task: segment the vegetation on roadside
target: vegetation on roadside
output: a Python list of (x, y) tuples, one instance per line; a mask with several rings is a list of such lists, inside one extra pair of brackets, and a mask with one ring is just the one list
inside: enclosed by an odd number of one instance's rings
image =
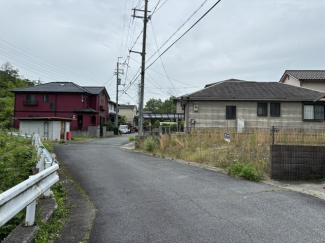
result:
[[(33, 170), (37, 163), (38, 159), (37, 152), (32, 143), (31, 139), (30, 139), (8, 135), (7, 131), (3, 130), (0, 133), (0, 193), (1, 193), (11, 188), (29, 178), (29, 176), (33, 174)], [(66, 196), (66, 192), (59, 181), (51, 189), (53, 192), (59, 208), (55, 211), (51, 220), (47, 222), (43, 222), (37, 219), (36, 224), (40, 227), (35, 242), (47, 242), (51, 239), (58, 237), (58, 233), (65, 221), (65, 218), (69, 211), (65, 204)], [(0, 229), (0, 242), (25, 219), (25, 210), (23, 210), (19, 213), (2, 227)], [(53, 142), (48, 141), (44, 141), (43, 144), (46, 149), (51, 153), (53, 152)]]
[[(229, 167), (231, 172), (233, 168), (232, 165), (239, 163), (245, 165), (242, 172), (235, 175), (238, 177), (255, 180), (259, 180), (261, 176), (269, 174), (269, 157), (270, 153), (269, 146), (271, 143), (270, 131), (263, 131), (248, 133), (238, 133), (230, 131), (226, 131), (217, 129), (201, 129), (189, 133), (185, 133), (169, 135), (161, 135), (155, 139), (150, 136), (143, 141), (139, 141), (139, 145), (140, 149), (165, 157), (170, 157), (174, 159), (181, 159), (226, 169)], [(231, 143), (224, 142), (224, 132), (230, 133)]]
[(129, 139), (130, 142), (135, 141), (135, 138), (132, 136), (130, 136)]
[(92, 139), (93, 138), (85, 137), (72, 137), (71, 140), (74, 141), (87, 141)]
[(233, 164), (231, 164), (228, 168), (229, 175), (239, 178), (255, 181), (259, 181), (261, 175), (258, 174), (255, 169), (251, 164), (237, 163)]
[(58, 233), (65, 223), (67, 217), (69, 213), (69, 211), (68, 207), (65, 203), (66, 197), (66, 189), (63, 187), (61, 182), (57, 182), (51, 189), (53, 192), (58, 205), (58, 207), (55, 211), (50, 220), (45, 222), (38, 218), (36, 224), (38, 225), (39, 229), (37, 234), (35, 238), (35, 243), (45, 243), (50, 241), (51, 240), (60, 238), (60, 235)]
[[(32, 144), (31, 139), (30, 139), (8, 135), (7, 131), (3, 130), (0, 133), (0, 193), (5, 191), (25, 180), (31, 175), (34, 168), (37, 162), (37, 153)], [(0, 241), (4, 239), (15, 227), (21, 223), (25, 215), (25, 210), (19, 213), (2, 227), (0, 229)]]

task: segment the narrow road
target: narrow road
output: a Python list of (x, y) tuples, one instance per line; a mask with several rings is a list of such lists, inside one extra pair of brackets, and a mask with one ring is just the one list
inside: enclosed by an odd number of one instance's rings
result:
[(131, 151), (123, 150), (120, 146), (128, 142), (128, 134), (118, 137), (97, 140), (56, 147), (55, 150), (60, 161), (68, 170), (72, 176), (88, 194), (98, 210), (90, 236), (89, 243), (112, 242), (251, 242), (325, 242), (325, 202), (314, 197), (294, 192), (287, 191), (263, 184), (240, 180), (222, 174), (160, 158), (154, 157)]

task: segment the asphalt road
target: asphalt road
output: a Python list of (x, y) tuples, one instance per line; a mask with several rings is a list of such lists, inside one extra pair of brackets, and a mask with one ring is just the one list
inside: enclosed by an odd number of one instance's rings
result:
[(90, 236), (89, 243), (112, 242), (242, 242), (325, 242), (325, 202), (312, 196), (283, 190), (279, 188), (243, 180), (239, 180), (223, 174), (171, 161), (121, 149), (121, 145), (128, 142), (128, 134), (118, 137), (103, 139), (56, 147), (55, 150), (60, 161), (67, 168), (72, 176), (87, 193), (98, 210)]

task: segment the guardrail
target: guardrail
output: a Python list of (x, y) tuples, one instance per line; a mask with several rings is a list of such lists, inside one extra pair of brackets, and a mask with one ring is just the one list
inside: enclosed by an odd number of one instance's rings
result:
[(35, 134), (32, 138), (32, 141), (37, 150), (37, 154), (41, 157), (39, 161), (36, 166), (40, 172), (38, 174), (30, 176), (28, 179), (8, 190), (0, 194), (0, 227), (2, 226), (18, 213), (26, 207), (26, 213), (25, 226), (32, 226), (35, 221), (36, 201), (38, 197), (44, 194), (45, 198), (50, 196), (50, 187), (56, 183), (59, 179), (57, 172), (59, 165), (55, 159), (55, 155), (48, 152), (42, 143), (39, 135)]

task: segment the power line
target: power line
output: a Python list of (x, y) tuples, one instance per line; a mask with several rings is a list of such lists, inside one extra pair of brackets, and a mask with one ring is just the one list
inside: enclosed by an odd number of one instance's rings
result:
[[(182, 84), (187, 85), (194, 88), (199, 88), (201, 87), (193, 86), (191, 85), (180, 81), (169, 77), (170, 79), (174, 81)], [(148, 70), (156, 73), (162, 76), (167, 77), (167, 76), (151, 68), (149, 69)], [(139, 62), (133, 58), (131, 57), (129, 58), (136, 62), (140, 64), (140, 62)]]
[[(35, 55), (24, 50), (16, 46), (15, 46), (8, 42), (0, 38), (0, 42), (1, 41), (25, 53), (26, 53), (31, 56), (42, 61), (51, 65), (55, 67), (64, 71), (65, 72), (71, 73), (71, 74), (75, 75), (75, 76), (85, 80), (93, 80), (86, 77), (84, 77), (76, 73), (70, 71), (64, 68), (58, 66), (52, 63), (47, 61), (44, 59), (40, 58)], [(98, 81), (97, 83), (99, 83)]]
[[(48, 69), (47, 72), (51, 72), (51, 71), (55, 72), (55, 75), (60, 75), (65, 78), (71, 79), (80, 79), (78, 76), (70, 74), (67, 72), (63, 71), (63, 72), (59, 69), (51, 66), (43, 62), (42, 62), (35, 58), (34, 59), (27, 55), (23, 53), (9, 47), (5, 46), (1, 43), (0, 44), (0, 48), (4, 49), (4, 51), (6, 51), (25, 59), (21, 61), (24, 61), (24, 63), (26, 58), (26, 61), (37, 65), (38, 68), (42, 68), (38, 66), (40, 66), (45, 67), (43, 68)], [(3, 52), (5, 54), (10, 55), (9, 53)], [(15, 57), (11, 56), (11, 58), (17, 58), (15, 55)], [(86, 82), (90, 82), (89, 80), (85, 80)]]
[(161, 4), (161, 5), (157, 10), (158, 3), (159, 5), (160, 0), (159, 1), (154, 10), (153, 11), (153, 12), (150, 17), (152, 17), (154, 13), (158, 11), (168, 0), (165, 0), (165, 2)]
[(158, 48), (156, 52), (154, 52), (148, 60), (149, 62), (153, 56), (163, 48), (161, 47), (164, 47), (173, 36), (175, 36), (176, 33), (191, 19), (204, 5), (207, 1), (208, 0), (205, 0), (199, 7), (197, 10), (195, 10), (193, 14), (178, 28), (164, 43), (160, 48)]
[(185, 32), (175, 41), (162, 53), (148, 66), (145, 68), (147, 69), (151, 66), (165, 53), (176, 43), (184, 36), (198, 23), (215, 7), (221, 0), (218, 0), (206, 13), (199, 18), (199, 20), (198, 20)]
[[(160, 56), (160, 60), (166, 75), (171, 85), (175, 92), (176, 96), (178, 96), (177, 92), (169, 77), (169, 75), (167, 73), (165, 66), (161, 57)], [(151, 25), (152, 29), (155, 42), (157, 49), (159, 55), (160, 53), (158, 47), (158, 45), (155, 34), (154, 28), (152, 23), (152, 19), (151, 21)]]

